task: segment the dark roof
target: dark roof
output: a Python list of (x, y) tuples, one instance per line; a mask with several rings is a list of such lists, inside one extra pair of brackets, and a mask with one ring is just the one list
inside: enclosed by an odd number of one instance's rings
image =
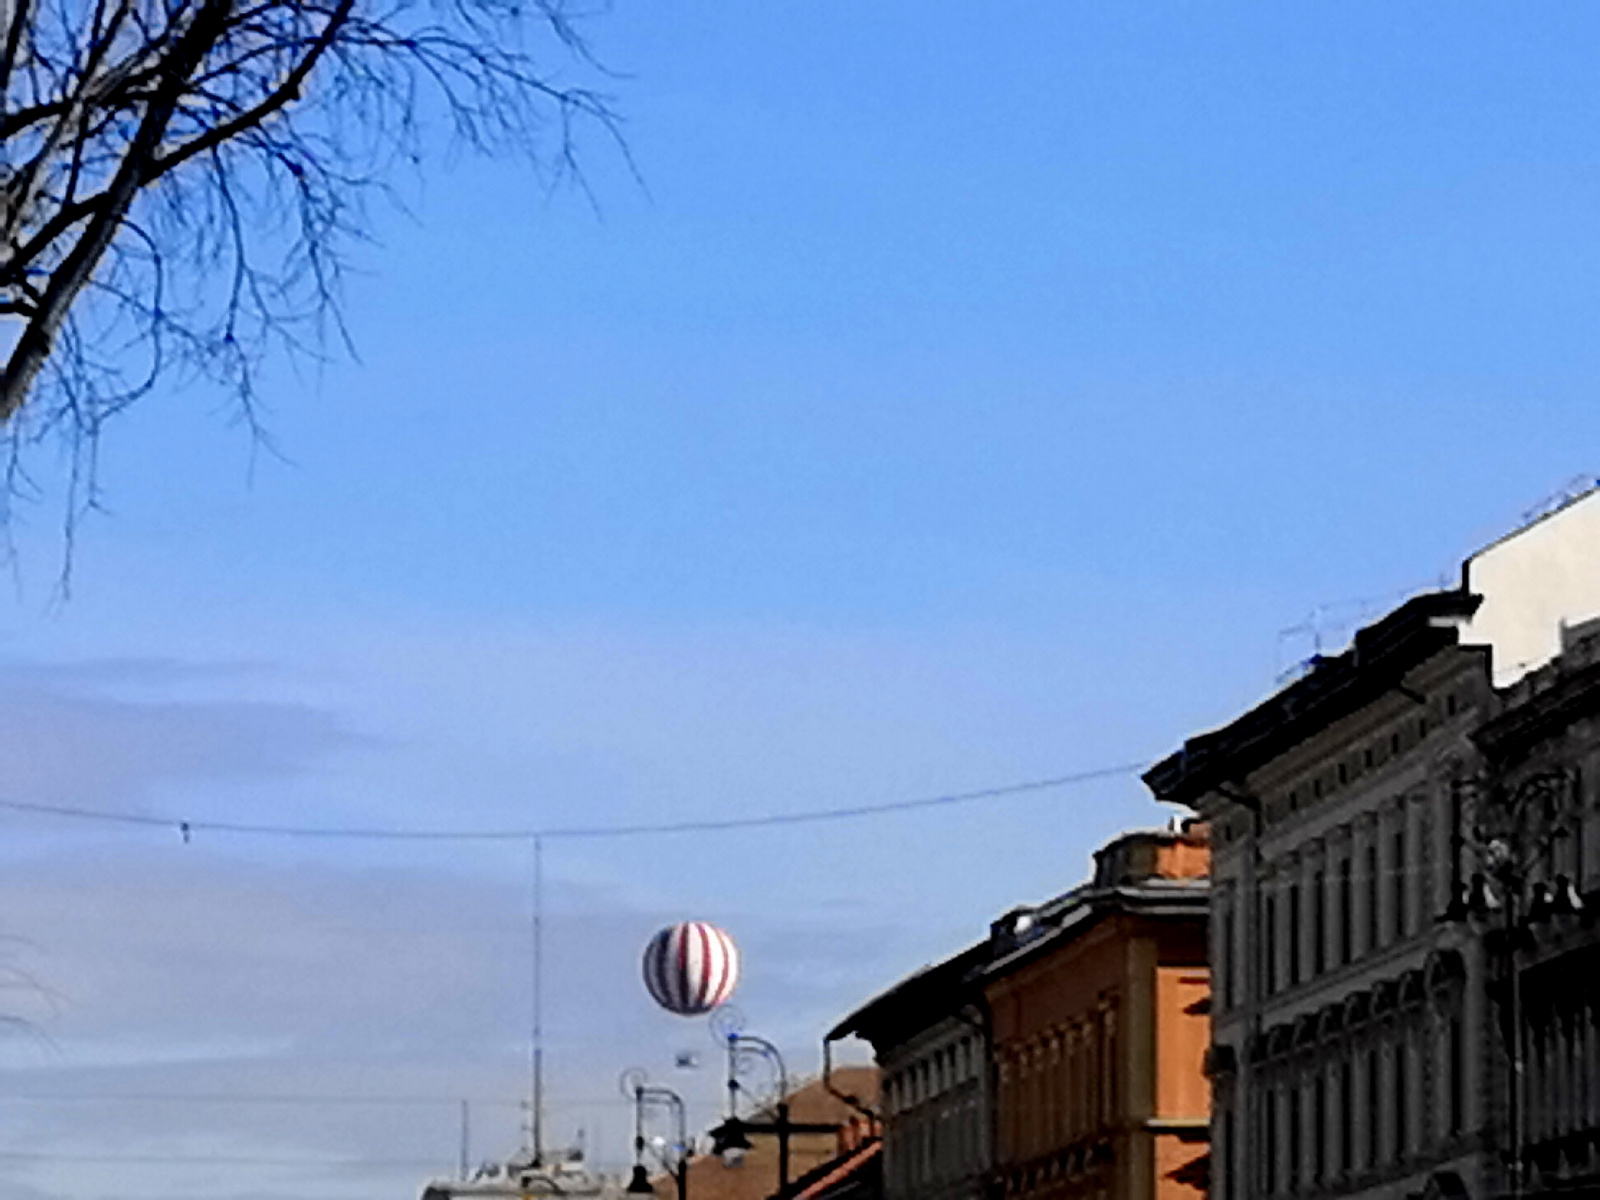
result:
[(1190, 805), (1222, 784), (1236, 782), (1338, 719), (1354, 712), (1399, 684), (1408, 670), (1458, 642), (1457, 623), (1475, 613), (1483, 597), (1462, 590), (1435, 591), (1414, 597), (1378, 621), (1357, 631), (1351, 648), (1338, 655), (1317, 660), (1309, 673), (1224, 727), (1188, 739), (1182, 748), (1145, 772), (1143, 779), (1158, 799)]
[(826, 1040), (831, 1041), (854, 1035), (864, 1038), (876, 1047), (898, 1044), (963, 1007), (973, 993), (967, 982), (970, 975), (988, 956), (991, 942), (986, 938), (937, 963), (926, 966), (873, 998), (839, 1022), (827, 1035)]

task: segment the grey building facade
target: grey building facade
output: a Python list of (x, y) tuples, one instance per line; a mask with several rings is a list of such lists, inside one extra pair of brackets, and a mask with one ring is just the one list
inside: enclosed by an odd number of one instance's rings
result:
[(883, 1119), (883, 1187), (886, 1200), (980, 1200), (992, 1168), (992, 1093), (987, 1025), (982, 989), (971, 977), (990, 958), (991, 944), (987, 939), (904, 980), (848, 1016), (826, 1036), (830, 1042), (856, 1035), (873, 1045), (880, 1071), (880, 1103)]
[(1481, 652), (1461, 648), (1447, 620), (1469, 615), (1471, 598), (1446, 592), (1417, 599), (1357, 636), (1356, 644), (1222, 730), (1195, 740), (1146, 775), (1158, 797), (1195, 806), (1212, 821), (1212, 1194), (1232, 1200), (1311, 1195), (1405, 1196), (1426, 1191), (1430, 1180), (1476, 1179), (1475, 1132), (1486, 1123), (1478, 1057), (1466, 1049), (1487, 1037), (1481, 966), (1468, 933), (1436, 922), (1459, 878), (1450, 863), (1454, 782), (1471, 774), (1474, 750), (1469, 736), (1490, 690)]
[[(1512, 803), (1522, 828), (1511, 831), (1529, 865), (1520, 920), (1508, 924), (1495, 918), (1511, 915), (1502, 910), (1485, 922), (1491, 940), (1511, 932), (1514, 940), (1489, 957), (1491, 995), (1504, 1006), (1515, 971), (1523, 1064), (1520, 1113), (1505, 1113), (1523, 1157), (1522, 1193), (1528, 1197), (1600, 1196), (1600, 909), (1600, 620), (1564, 630), (1563, 654), (1505, 691), (1499, 712), (1476, 733), (1475, 740), (1499, 800)], [(1503, 1072), (1492, 1082), (1505, 1095)]]
[[(1156, 797), (1193, 806), (1212, 823), (1212, 1194), (1222, 1200), (1274, 1200), (1280, 1196), (1483, 1197), (1587, 1186), (1599, 1178), (1600, 1030), (1592, 971), (1600, 961), (1583, 895), (1600, 886), (1596, 701), (1600, 696), (1600, 496), (1591, 490), (1466, 562), (1461, 588), (1419, 595), (1358, 633), (1344, 654), (1313, 660), (1305, 674), (1226, 726), (1194, 738), (1144, 776)], [(1494, 873), (1509, 852), (1522, 866), (1504, 878)], [(1524, 1058), (1523, 1085), (1513, 1087), (1512, 1053)], [(1518, 826), (1506, 837), (1494, 837), (1495, 818)]]

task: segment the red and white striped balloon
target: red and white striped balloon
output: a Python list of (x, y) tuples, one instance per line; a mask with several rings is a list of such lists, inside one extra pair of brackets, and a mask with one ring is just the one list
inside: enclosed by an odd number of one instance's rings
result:
[(728, 934), (710, 923), (691, 921), (674, 924), (661, 930), (649, 941), (643, 956), (644, 981), (653, 998), (664, 1008), (679, 1015), (698, 1015), (711, 1011), (730, 997), (738, 981), (739, 955), (736, 945)]

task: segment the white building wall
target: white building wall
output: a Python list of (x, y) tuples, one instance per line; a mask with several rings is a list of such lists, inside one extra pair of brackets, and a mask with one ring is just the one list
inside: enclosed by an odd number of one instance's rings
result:
[(1462, 644), (1491, 646), (1495, 687), (1505, 687), (1559, 654), (1563, 628), (1600, 616), (1600, 490), (1595, 488), (1474, 555), (1463, 566), (1463, 586), (1484, 598), (1481, 607), (1462, 630)]

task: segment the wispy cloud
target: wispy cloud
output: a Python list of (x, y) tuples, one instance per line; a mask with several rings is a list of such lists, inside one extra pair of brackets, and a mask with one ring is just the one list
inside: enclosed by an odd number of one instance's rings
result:
[[(16, 1037), (0, 1044), (0, 1106), (11, 1134), (0, 1138), (0, 1180), (30, 1180), (44, 1198), (85, 1196), (62, 1161), (88, 1149), (138, 1166), (127, 1173), (107, 1162), (94, 1196), (138, 1198), (195, 1194), (185, 1182), (203, 1169), (188, 1161), (139, 1165), (137, 1159), (247, 1159), (207, 1195), (296, 1197), (299, 1192), (261, 1190), (273, 1160), (327, 1164), (346, 1157), (372, 1165), (320, 1174), (314, 1195), (407, 1194), (431, 1168), (447, 1169), (455, 1153), (459, 1099), (473, 1099), (482, 1153), (502, 1153), (513, 1145), (525, 1075), (530, 997), (526, 893), (517, 881), (495, 883), (445, 872), (254, 864), (195, 849), (165, 848), (98, 859), (87, 872), (71, 873), (60, 860), (39, 860), (0, 878), (0, 911), (36, 945), (24, 961), (62, 997), (53, 1012), (35, 1014), (50, 1047)], [(626, 1106), (609, 1084), (623, 1067), (641, 1063), (666, 1075), (674, 1049), (697, 1048), (717, 1060), (706, 1027), (656, 1012), (637, 981), (636, 947), (668, 914), (636, 910), (618, 896), (561, 878), (548, 927), (548, 1012), (554, 1128), (563, 1137), (584, 1126), (614, 1158), (626, 1129)], [(887, 932), (860, 927), (843, 938), (797, 921), (787, 930), (747, 925), (749, 945), (760, 954), (783, 944), (786, 969), (761, 978), (746, 1001), (760, 1008), (780, 996), (799, 1008), (842, 999), (832, 970), (841, 959), (868, 953)], [(682, 1080), (705, 1118), (718, 1101), (710, 1072)], [(49, 1162), (7, 1156), (43, 1153)]]
[[(15, 818), (0, 884), (0, 932), (25, 936), (8, 959), (42, 986), (16, 1002), (47, 1039), (0, 1039), (0, 1193), (26, 1185), (44, 1200), (296, 1200), (414, 1194), (421, 1177), (454, 1161), (461, 1099), (469, 1098), (478, 1153), (504, 1153), (518, 1140), (531, 1010), (528, 847), (157, 837)], [(1052, 679), (1036, 671), (1031, 699), (1007, 692), (1023, 651), (975, 638), (933, 654), (901, 641), (752, 629), (661, 635), (648, 630), (394, 630), (377, 627), (337, 644), (302, 644), (292, 669), (191, 666), (180, 657), (0, 668), (0, 766), (20, 794), (99, 808), (420, 827), (592, 824), (908, 798), (1083, 763), (1081, 734), (1063, 746)], [(746, 974), (735, 1003), (805, 1071), (816, 1063), (818, 1037), (846, 1009), (969, 933), (959, 914), (1050, 894), (1075, 878), (1097, 826), (1123, 820), (1110, 802), (1063, 823), (1061, 796), (1036, 796), (990, 811), (711, 837), (558, 843), (547, 846), (547, 1010), (552, 1127), (563, 1138), (581, 1128), (614, 1160), (624, 1152), (629, 1118), (614, 1083), (621, 1068), (641, 1065), (687, 1092), (697, 1121), (718, 1109), (717, 1052), (706, 1025), (658, 1011), (639, 982), (638, 950), (661, 923), (702, 916), (730, 927), (745, 950)], [(678, 1050), (700, 1052), (700, 1072), (675, 1072)], [(1005, 874), (970, 870), (1006, 855)]]
[(334, 755), (373, 743), (329, 712), (306, 703), (245, 698), (131, 698), (113, 693), (109, 685), (133, 683), (155, 689), (234, 676), (234, 668), (194, 666), (170, 660), (121, 659), (50, 666), (35, 664), (0, 664), (0, 727), (8, 732), (0, 742), (0, 770), (11, 798), (35, 802), (86, 805), (118, 811), (136, 812), (167, 789), (206, 782), (275, 779), (301, 774)]

